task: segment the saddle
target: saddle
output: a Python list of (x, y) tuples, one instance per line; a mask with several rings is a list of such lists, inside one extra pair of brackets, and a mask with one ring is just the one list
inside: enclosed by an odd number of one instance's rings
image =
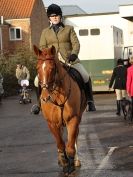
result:
[(70, 67), (66, 65), (63, 65), (63, 66), (65, 69), (73, 79), (75, 81), (76, 81), (81, 91), (83, 90), (85, 92), (86, 98), (88, 94), (85, 84), (85, 83), (80, 73), (74, 68)]

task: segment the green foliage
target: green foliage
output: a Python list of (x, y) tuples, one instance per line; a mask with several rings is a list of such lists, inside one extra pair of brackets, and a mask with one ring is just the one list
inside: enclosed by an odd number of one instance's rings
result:
[(17, 51), (13, 54), (8, 55), (1, 55), (0, 58), (0, 71), (4, 79), (3, 85), (4, 87), (6, 97), (7, 96), (13, 95), (17, 93), (18, 85), (17, 79), (15, 75), (16, 69), (16, 65), (18, 64), (22, 64), (26, 66), (30, 72), (30, 88), (34, 87), (34, 80), (36, 73), (36, 59), (34, 55), (30, 52), (25, 49), (22, 49)]

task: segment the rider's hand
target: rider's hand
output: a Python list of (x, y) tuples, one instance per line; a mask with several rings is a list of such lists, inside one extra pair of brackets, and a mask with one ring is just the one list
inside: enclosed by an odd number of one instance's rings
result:
[(77, 55), (75, 54), (71, 54), (68, 59), (68, 62), (73, 62), (77, 59)]

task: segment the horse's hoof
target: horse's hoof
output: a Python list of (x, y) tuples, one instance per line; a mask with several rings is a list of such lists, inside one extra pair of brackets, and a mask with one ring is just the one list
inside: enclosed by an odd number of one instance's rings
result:
[(76, 171), (71, 172), (73, 173), (68, 174), (68, 177), (75, 177), (76, 175)]
[(71, 177), (75, 176), (75, 171), (76, 173), (75, 169), (75, 167), (73, 170), (71, 169), (72, 170), (68, 169), (65, 171), (63, 168), (64, 176), (65, 177)]
[(65, 168), (67, 165), (68, 167), (68, 160), (65, 152), (58, 152), (58, 165)]
[(81, 167), (81, 163), (80, 160), (75, 160), (74, 162), (74, 166), (77, 167)]
[(59, 160), (58, 159), (58, 164), (60, 167), (64, 167), (68, 165), (68, 164), (65, 160), (64, 162)]

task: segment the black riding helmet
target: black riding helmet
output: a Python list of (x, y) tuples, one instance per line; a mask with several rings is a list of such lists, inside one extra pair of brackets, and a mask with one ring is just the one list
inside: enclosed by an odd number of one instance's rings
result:
[(49, 18), (52, 14), (55, 15), (60, 15), (62, 18), (62, 12), (61, 8), (57, 5), (55, 4), (51, 4), (47, 9), (47, 15)]

